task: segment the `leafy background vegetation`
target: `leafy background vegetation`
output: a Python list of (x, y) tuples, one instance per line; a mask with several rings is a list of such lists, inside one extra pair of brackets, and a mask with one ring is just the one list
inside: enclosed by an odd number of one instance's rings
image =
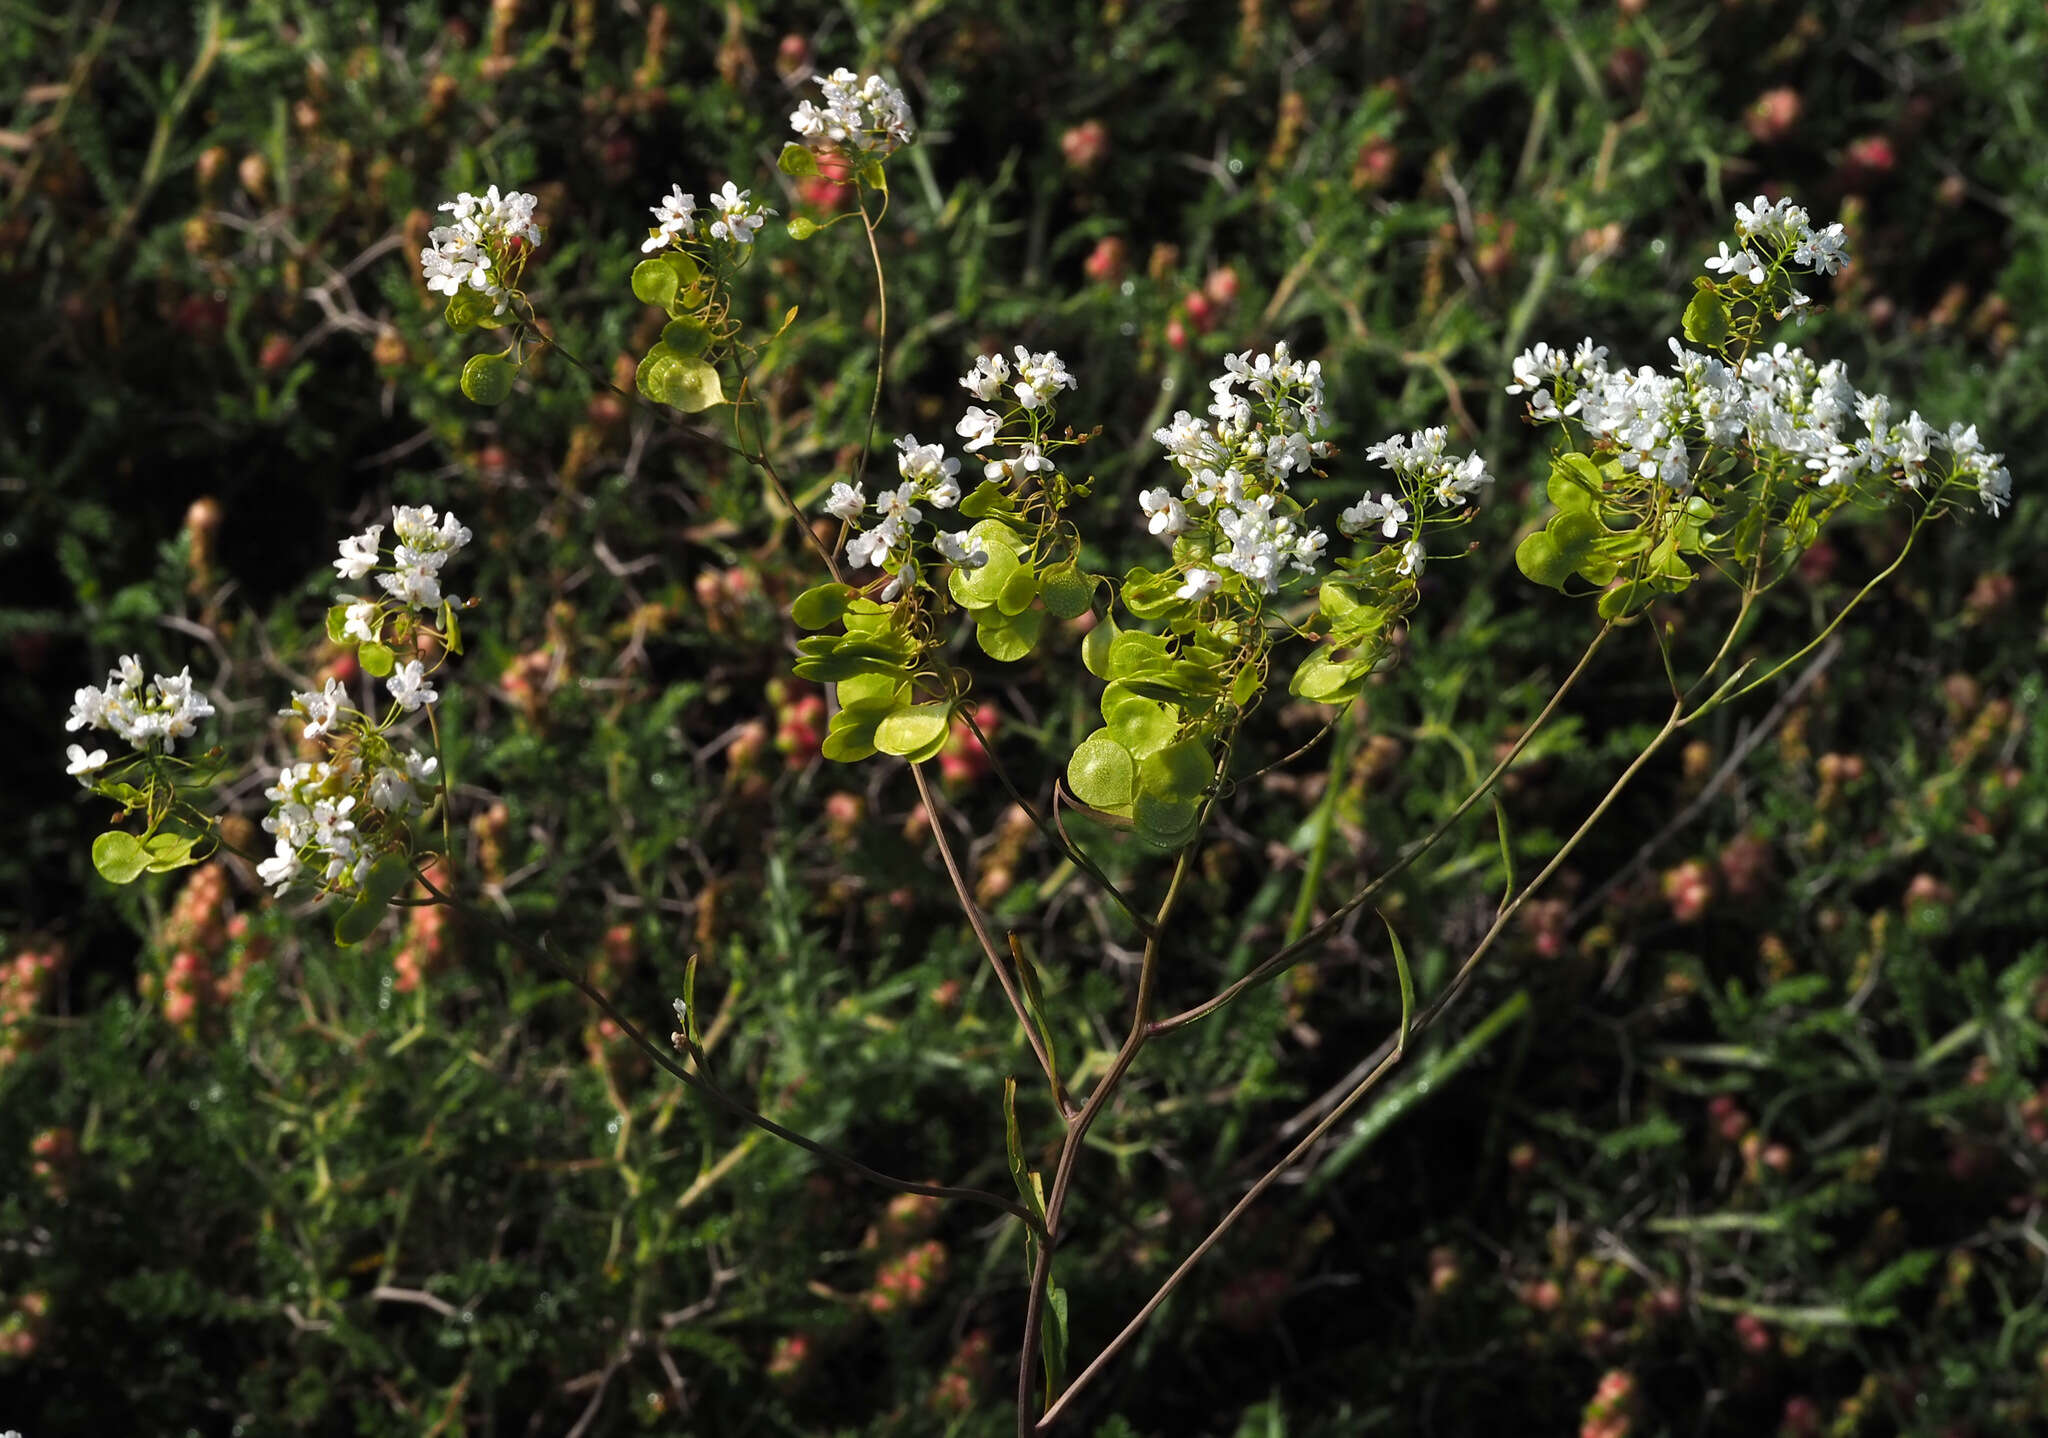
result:
[[(1504, 476), (1468, 560), (1433, 564), (1403, 654), (1338, 741), (1233, 794), (1174, 932), (1161, 1002), (1192, 1003), (1340, 900), (1452, 802), (1534, 713), (1588, 636), (1587, 614), (1517, 575), (1512, 541), (1541, 511), (1541, 454), (1500, 388), (1520, 347), (1586, 335), (1652, 364), (1734, 202), (1767, 187), (1849, 222), (1856, 261), (1807, 335), (1940, 423), (1973, 418), (2012, 464), (2020, 500), (2004, 521), (1950, 524), (1816, 661), (1647, 772), (1368, 1117), (1343, 1125), (1180, 1292), (1073, 1425), (1101, 1435), (1543, 1432), (1994, 1435), (2048, 1422), (2041, 1038), (2048, 1011), (2048, 732), (2040, 470), (2048, 413), (2048, 11), (2014, 3), (966, 4), (292, 4), (72, 7), (0, 3), (0, 237), (7, 840), (0, 852), (0, 1422), (30, 1434), (1006, 1433), (1024, 1271), (1016, 1225), (866, 1189), (683, 1098), (563, 985), (424, 911), (354, 952), (228, 865), (116, 894), (90, 874), (91, 810), (54, 764), (67, 696), (127, 650), (203, 678), (230, 753), (289, 758), (276, 704), (336, 661), (320, 628), (332, 542), (394, 499), (454, 507), (476, 530), (467, 653), (445, 690), (465, 866), (500, 912), (554, 942), (657, 1029), (695, 951), (718, 1076), (782, 1120), (900, 1171), (1002, 1187), (1001, 1080), (1031, 1063), (953, 907), (900, 765), (824, 765), (819, 695), (789, 680), (785, 600), (815, 578), (798, 535), (712, 428), (677, 430), (547, 358), (492, 412), (456, 393), (463, 357), (411, 263), (434, 203), (490, 182), (537, 190), (549, 236), (528, 283), (566, 346), (604, 367), (653, 337), (625, 282), (654, 196), (734, 178), (820, 219), (844, 198), (772, 172), (808, 64), (881, 67), (906, 85), (926, 133), (894, 185), (887, 433), (943, 427), (970, 355), (1000, 342), (1059, 348), (1082, 379), (1104, 565), (1142, 553), (1133, 496), (1161, 470), (1149, 431), (1231, 351), (1286, 338), (1329, 372), (1345, 499), (1366, 482), (1356, 454), (1392, 430), (1447, 422)], [(1377, 1047), (1399, 1011), (1383, 933), (1370, 917), (1287, 979), (1156, 1045), (1092, 1137), (1062, 1268), (1079, 1355), (1105, 1340), (1264, 1164), (1279, 1131)], [(812, 501), (859, 445), (876, 316), (859, 236), (840, 228), (799, 247), (771, 230), (742, 302), (802, 319), (763, 377), (770, 447)], [(949, 756), (944, 822), (969, 835), (983, 900), (1037, 952), (1068, 1050), (1104, 1061), (1134, 963), (1128, 935), (1016, 820), (972, 750)], [(1662, 713), (1656, 660), (1643, 635), (1611, 645), (1504, 796), (1520, 873), (1575, 824)], [(1507, 874), (1489, 824), (1476, 821), (1400, 882), (1389, 908), (1428, 995), (1480, 930)], [(1038, 673), (985, 672), (1005, 762), (1042, 786), (1092, 720), (1071, 674), (1075, 638)], [(1817, 550), (1764, 631), (1811, 633), (1897, 545), (1884, 519)], [(1277, 755), (1313, 734), (1325, 711), (1269, 703), (1251, 737)], [(1158, 861), (1113, 854), (1120, 879), (1156, 886)], [(1706, 593), (1677, 640), (1720, 633)], [(1027, 1100), (1027, 1144), (1058, 1133)]]

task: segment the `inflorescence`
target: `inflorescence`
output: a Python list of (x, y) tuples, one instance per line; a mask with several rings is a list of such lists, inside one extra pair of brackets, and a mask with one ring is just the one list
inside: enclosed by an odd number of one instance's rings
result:
[(515, 191), (502, 196), (494, 184), (481, 197), (465, 191), (438, 209), (452, 213), (453, 223), (430, 230), (428, 246), (420, 251), (421, 268), (429, 290), (455, 298), (465, 287), (493, 301), (493, 314), (502, 314), (531, 250), (542, 242), (543, 235), (534, 218), (536, 196)]
[[(1969, 495), (1994, 517), (2010, 502), (2011, 480), (2000, 455), (1986, 452), (1974, 426), (1958, 423), (1940, 431), (1914, 411), (1897, 421), (1889, 396), (1856, 390), (1839, 361), (1817, 362), (1795, 346), (1753, 347), (1753, 323), (1735, 333), (1729, 362), (1671, 340), (1671, 371), (1608, 366), (1606, 350), (1587, 339), (1571, 355), (1541, 342), (1516, 358), (1508, 394), (1526, 396), (1529, 418), (1537, 424), (1581, 424), (1597, 448), (1613, 453), (1623, 470), (1686, 492), (1713, 449), (1739, 452), (1765, 481), (1791, 479), (1880, 501), (1901, 490), (1928, 497)], [(1839, 222), (1816, 230), (1802, 207), (1761, 197), (1736, 207), (1736, 249), (1723, 242), (1705, 268), (1724, 277), (1720, 287), (1754, 316), (1804, 319), (1811, 301), (1791, 284), (1794, 273), (1835, 274), (1847, 261), (1846, 239)]]

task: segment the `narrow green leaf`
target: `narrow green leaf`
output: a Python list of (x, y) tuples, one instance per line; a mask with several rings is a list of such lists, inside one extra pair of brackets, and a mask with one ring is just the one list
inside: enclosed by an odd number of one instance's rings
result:
[(1401, 1017), (1395, 1052), (1400, 1054), (1405, 1052), (1411, 1029), (1415, 995), (1412, 974), (1404, 948), (1398, 934), (1384, 913), (1379, 913), (1386, 928), (1396, 968), (1401, 1004)]
[(1016, 1108), (1017, 1083), (1014, 1076), (1006, 1076), (1004, 1081), (1003, 1102), (1007, 1148), (1010, 1171), (1026, 1207), (1042, 1220), (1045, 1214), (1042, 1191), (1026, 1164)]
[(1068, 1298), (1066, 1292), (1049, 1279), (1042, 1319), (1041, 1349), (1046, 1383), (1045, 1401), (1048, 1406), (1055, 1400), (1063, 1385), (1067, 1361), (1068, 1317)]
[(1516, 889), (1516, 873), (1507, 818), (1498, 793), (1491, 796), (1496, 817), (1499, 845), (1505, 873), (1505, 888), (1500, 907), (1503, 911)]
[(1007, 937), (1018, 972), (1028, 1014), (1038, 1033), (1047, 1058), (1050, 1084), (1055, 1107), (1060, 1107), (1062, 1091), (1059, 1076), (1057, 1055), (1053, 1032), (1047, 1019), (1041, 985), (1036, 971), (1015, 932), (1010, 932)]
[(687, 959), (683, 997), (684, 1003), (684, 1031), (687, 1041), (693, 1046), (699, 1045), (698, 1021), (695, 997), (695, 984), (699, 963), (699, 955), (694, 952)]

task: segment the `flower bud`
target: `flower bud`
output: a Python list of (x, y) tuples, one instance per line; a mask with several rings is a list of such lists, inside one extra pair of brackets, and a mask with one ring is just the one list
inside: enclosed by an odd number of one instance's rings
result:
[(293, 353), (293, 344), (289, 336), (274, 332), (267, 336), (259, 352), (258, 365), (267, 373), (276, 374), (283, 370), (291, 361)]
[(1084, 263), (1084, 272), (1090, 281), (1101, 284), (1113, 283), (1123, 278), (1128, 262), (1128, 249), (1124, 240), (1116, 236), (1105, 236), (1098, 240)]
[(1359, 148), (1350, 179), (1353, 190), (1381, 190), (1392, 181), (1399, 159), (1399, 151), (1390, 139), (1380, 137), (1367, 140)]
[(229, 158), (228, 152), (223, 145), (212, 145), (200, 153), (195, 164), (195, 177), (201, 189), (211, 189), (225, 173)]
[(1799, 91), (1791, 87), (1778, 87), (1765, 92), (1752, 103), (1745, 120), (1749, 132), (1759, 143), (1772, 144), (1786, 139), (1798, 123), (1804, 105)]
[(1737, 1316), (1734, 1322), (1734, 1329), (1738, 1341), (1745, 1351), (1758, 1356), (1768, 1353), (1773, 1348), (1773, 1336), (1770, 1329), (1753, 1314), (1745, 1313)]
[(1109, 134), (1105, 125), (1098, 119), (1091, 119), (1065, 130), (1060, 139), (1060, 148), (1067, 164), (1073, 170), (1084, 173), (1095, 169), (1107, 155), (1109, 147)]
[(269, 186), (269, 163), (261, 153), (251, 152), (242, 158), (237, 167), (237, 175), (242, 188), (254, 199), (261, 202), (266, 199)]

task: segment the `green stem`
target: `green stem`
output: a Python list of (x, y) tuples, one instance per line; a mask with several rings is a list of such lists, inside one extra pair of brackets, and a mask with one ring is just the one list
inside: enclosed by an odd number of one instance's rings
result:
[[(866, 203), (866, 189), (863, 183), (858, 202), (876, 277), (878, 303), (876, 373), (866, 431), (864, 435), (861, 457), (854, 481), (858, 485), (863, 481), (871, 456), (874, 431), (885, 377), (888, 310), (884, 269), (878, 248), (876, 228), (880, 215), (870, 218)], [(881, 213), (886, 213), (887, 201), (885, 194)]]
[[(1178, 1284), (1267, 1189), (1304, 1155), (1402, 1059), (1406, 1048), (1390, 1038), (1384, 1056), (1343, 1099), (1247, 1191), (1137, 1313), (1070, 1385), (1034, 1427), (1020, 1423), (1020, 1438), (1046, 1434), (1070, 1401), (1133, 1339)], [(1655, 753), (1678, 731), (1682, 707), (1675, 704), (1663, 727), (1612, 786), (1546, 866), (1499, 915), (1440, 996), (1415, 1016), (1409, 1030), (1411, 1036), (1433, 1022), (1453, 1002), (1513, 916), (1552, 876)]]
[(1547, 704), (1496, 766), (1447, 817), (1394, 861), (1391, 867), (1342, 904), (1323, 921), (1304, 932), (1219, 993), (1203, 1003), (1152, 1024), (1152, 1032), (1159, 1035), (1197, 1022), (1224, 1007), (1245, 991), (1269, 979), (1297, 961), (1340, 925), (1346, 916), (1368, 902), (1438, 842), (1483, 797), (1514, 762), (1556, 710), (1614, 627), (1612, 620), (1601, 627)]
[(1148, 1013), (1157, 978), (1159, 938), (1176, 903), (1190, 865), (1192, 842), (1182, 850), (1144, 948), (1130, 1026), (1125, 1040), (1107, 1072), (1095, 1086), (1081, 1112), (1070, 1121), (1046, 1204), (1045, 1234), (1039, 1246), (1028, 1293), (1018, 1379), (1018, 1429), (1020, 1438), (1029, 1438), (1036, 1430), (1031, 1415), (1031, 1393), (1042, 1333), (1043, 1314), (1057, 1239), (1078, 1156), (1089, 1128), (1109, 1102), (1149, 1036)]
[(1759, 677), (1731, 691), (1718, 691), (1681, 720), (1682, 724), (1688, 726), (1721, 705), (1742, 697), (1772, 680), (1805, 657), (1829, 638), (1855, 608), (1898, 569), (1909, 553), (1921, 529), (1935, 512), (1935, 507), (1929, 504), (1916, 519), (1900, 551), (1888, 565), (1872, 577), (1859, 591), (1810, 642)]

